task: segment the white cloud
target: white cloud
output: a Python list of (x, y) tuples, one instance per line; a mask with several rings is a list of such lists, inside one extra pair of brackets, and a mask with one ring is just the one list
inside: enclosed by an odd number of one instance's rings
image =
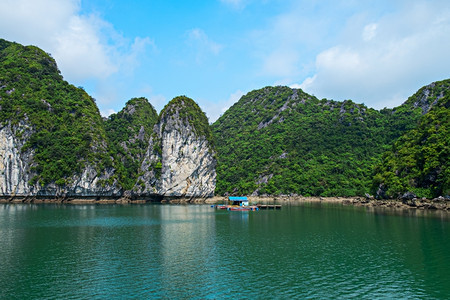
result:
[(197, 63), (203, 62), (204, 58), (210, 54), (217, 55), (220, 53), (223, 48), (223, 46), (211, 40), (203, 30), (198, 28), (195, 28), (187, 31), (187, 39), (186, 43), (194, 49)]
[(301, 89), (303, 88), (302, 85), (301, 85), (297, 83), (292, 83), (294, 84), (287, 85), (292, 89)]
[(62, 73), (71, 80), (78, 81), (90, 78), (99, 78), (103, 79), (118, 71), (118, 65), (113, 62), (111, 53), (113, 49), (101, 41), (98, 34), (101, 24), (93, 15), (88, 17), (82, 16), (72, 15), (62, 27), (61, 29), (55, 31), (50, 51), (57, 61)]
[(305, 91), (310, 90), (310, 87), (315, 80), (317, 76), (318, 75), (314, 75), (314, 76), (306, 78), (301, 84), (294, 84), (289, 87), (294, 88), (300, 88)]
[(377, 24), (373, 23), (365, 26), (363, 30), (362, 37), (364, 41), (369, 41), (373, 39), (376, 35)]
[(100, 113), (102, 116), (103, 117), (108, 117), (113, 114), (118, 113), (112, 109), (108, 109), (104, 111), (102, 111), (104, 110), (100, 111)]
[(376, 9), (368, 9), (366, 4), (356, 2), (349, 5), (348, 1), (335, 1), (332, 6), (325, 2), (316, 1), (308, 2), (295, 2), (289, 11), (268, 20), (266, 29), (254, 31), (250, 39), (254, 45), (254, 56), (261, 61), (258, 75), (270, 78), (274, 83), (299, 87), (319, 97), (333, 98), (337, 100), (352, 99), (376, 108), (399, 105), (422, 86), (436, 80), (441, 80), (449, 77), (450, 61), (447, 54), (450, 44), (450, 5), (448, 1), (437, 0), (433, 2), (421, 0), (376, 5)]
[(60, 28), (61, 25), (66, 23), (72, 16), (74, 11), (78, 10), (79, 1), (67, 1), (51, 0), (41, 1), (11, 0), (3, 0), (0, 12), (0, 32), (3, 37), (10, 40), (26, 43), (36, 43), (47, 48), (53, 43), (51, 42), (55, 37), (55, 30)]
[(139, 60), (146, 52), (148, 46), (150, 46), (156, 50), (156, 46), (153, 40), (148, 37), (142, 38), (140, 37), (136, 37), (130, 47), (130, 51), (124, 55), (123, 59), (117, 59), (121, 62), (120, 67), (128, 74), (133, 72), (140, 64)]
[(279, 48), (274, 50), (264, 58), (263, 65), (262, 74), (270, 74), (271, 76), (286, 77), (291, 77), (299, 74), (298, 70), (299, 56), (298, 52), (293, 49), (285, 48)]
[(416, 1), (414, 5), (409, 6), (400, 12), (382, 17), (375, 23), (361, 24), (357, 27), (353, 22), (344, 36), (355, 38), (342, 40), (339, 44), (324, 50), (316, 56), (315, 69), (315, 74), (305, 79), (301, 85), (304, 90), (322, 97), (333, 98), (337, 100), (352, 99), (357, 102), (363, 102), (372, 107), (379, 108), (399, 105), (422, 86), (436, 80), (441, 80), (449, 77), (450, 63), (448, 56), (448, 50), (450, 46), (450, 5), (436, 5), (436, 3)]
[[(292, 1), (293, 5), (289, 5), (287, 11), (274, 17), (267, 19), (266, 28), (253, 31), (250, 38), (255, 57), (261, 60), (261, 68), (258, 73), (263, 76), (270, 77), (279, 77), (278, 81), (292, 81), (292, 78), (301, 76), (309, 66), (307, 59), (315, 49), (325, 43), (331, 42), (331, 38), (327, 36), (328, 24), (331, 20), (327, 13), (321, 11), (329, 9), (328, 5), (317, 4), (317, 2), (308, 2)], [(318, 10), (324, 15), (319, 17)]]
[[(128, 42), (123, 36), (116, 32), (112, 25), (96, 15), (80, 15), (80, 8), (81, 2), (77, 0), (3, 0), (0, 12), (0, 36), (24, 44), (33, 44), (52, 54), (56, 60), (63, 75), (68, 81), (81, 82), (88, 79), (97, 79), (102, 80), (116, 73), (124, 67), (129, 70), (137, 66), (137, 57), (145, 51), (145, 46), (153, 43), (147, 38), (137, 38), (132, 42)], [(124, 61), (129, 63), (123, 64)]]
[(208, 117), (210, 123), (214, 122), (225, 112), (243, 96), (245, 94), (240, 90), (236, 91), (230, 95), (228, 99), (220, 101), (217, 103), (212, 103), (209, 101), (199, 100), (199, 104)]

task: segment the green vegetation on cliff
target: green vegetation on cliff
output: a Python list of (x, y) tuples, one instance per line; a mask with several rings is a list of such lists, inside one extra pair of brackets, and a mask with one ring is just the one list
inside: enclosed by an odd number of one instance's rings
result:
[(396, 141), (390, 150), (383, 154), (382, 160), (375, 168), (372, 191), (380, 197), (397, 197), (407, 192), (411, 192), (420, 197), (425, 197), (429, 198), (443, 195), (446, 196), (450, 195), (450, 120), (450, 80), (445, 80), (423, 88), (409, 99), (405, 104), (413, 107), (418, 103), (426, 104), (421, 106), (425, 114), (420, 120), (417, 127), (407, 132)]
[[(30, 183), (44, 185), (51, 183), (63, 186), (74, 177), (79, 177), (86, 166), (93, 166), (98, 173), (109, 174), (99, 182), (99, 185), (116, 183), (118, 188), (129, 190), (136, 184), (139, 170), (155, 125), (162, 115), (170, 117), (174, 113), (178, 114), (181, 120), (193, 127), (196, 134), (212, 141), (212, 136), (206, 116), (193, 100), (183, 96), (175, 98), (167, 105), (159, 117), (151, 104), (144, 98), (134, 98), (128, 101), (123, 110), (103, 120), (94, 100), (81, 88), (77, 88), (64, 81), (53, 58), (48, 54), (34, 46), (25, 46), (0, 39), (0, 126), (23, 124), (26, 132), (19, 132), (17, 137), (24, 138), (25, 144), (21, 151), (32, 150), (33, 161), (25, 163), (31, 165), (31, 172), (36, 174)], [(156, 175), (160, 174), (161, 164), (155, 164)]]
[(114, 164), (116, 171), (116, 175), (120, 185), (126, 190), (129, 190), (135, 185), (141, 163), (148, 146), (148, 142), (154, 126), (158, 120), (158, 116), (156, 111), (146, 98), (133, 98), (127, 102), (125, 107), (121, 111), (116, 114), (112, 114), (105, 122), (105, 126), (110, 148), (110, 154), (116, 159)]
[(382, 152), (388, 149), (390, 144), (405, 131), (414, 128), (421, 115), (421, 111), (401, 106), (395, 110), (387, 109), (380, 111), (368, 108), (362, 104), (356, 104), (350, 100), (339, 102), (324, 99), (320, 100), (299, 90), (286, 87), (268, 87), (248, 93), (243, 97), (212, 125), (218, 153), (217, 182), (216, 192), (220, 194), (226, 193), (247, 194), (255, 192), (261, 194), (291, 194), (333, 196), (348, 196), (363, 195), (370, 190), (372, 169)]
[(170, 116), (178, 113), (180, 120), (192, 126), (197, 136), (201, 136), (205, 137), (211, 146), (213, 143), (213, 138), (210, 126), (209, 125), (208, 119), (205, 114), (194, 100), (185, 96), (179, 96), (172, 99), (163, 109), (160, 113), (159, 119), (163, 118), (168, 115)]
[[(138, 178), (135, 191), (143, 191), (152, 194), (158, 191), (162, 193), (175, 193), (179, 196), (189, 193), (199, 193), (205, 196), (214, 192), (215, 165), (215, 159), (211, 159), (215, 154), (211, 130), (207, 117), (195, 101), (185, 96), (179, 96), (172, 99), (161, 111), (149, 141), (148, 151), (141, 167), (142, 176)], [(187, 172), (193, 172), (186, 177)], [(172, 187), (167, 190), (168, 186)]]
[(25, 46), (0, 39), (0, 123), (5, 125), (9, 122), (13, 125), (23, 121), (32, 127), (32, 134), (22, 151), (32, 147), (34, 151), (35, 171), (38, 175), (32, 180), (42, 185), (53, 182), (62, 186), (70, 176), (80, 173), (86, 164), (94, 164), (99, 172), (112, 164), (108, 156), (105, 142), (106, 138), (102, 120), (94, 100), (83, 89), (75, 87), (64, 81), (53, 58), (48, 54), (34, 46)]
[[(436, 82), (422, 88), (402, 105), (393, 109), (375, 110), (349, 100), (341, 102), (324, 99), (320, 100), (297, 89), (285, 87), (268, 87), (253, 91), (244, 96), (210, 127), (207, 118), (195, 101), (185, 96), (176, 97), (167, 104), (158, 116), (151, 104), (144, 98), (132, 98), (122, 111), (103, 120), (93, 99), (81, 88), (77, 88), (64, 81), (53, 58), (35, 46), (25, 46), (0, 39), (0, 126), (26, 124), (16, 136), (27, 141), (21, 151), (33, 150), (32, 172), (36, 174), (31, 183), (65, 185), (72, 176), (78, 176), (87, 165), (94, 166), (99, 174), (109, 169), (109, 184), (116, 179), (119, 186), (126, 190), (134, 186), (150, 140), (152, 140), (152, 154), (161, 157), (161, 141), (154, 129), (158, 127), (163, 131), (168, 118), (175, 118), (175, 123), (192, 127), (197, 136), (205, 137), (211, 146), (217, 149), (217, 193), (252, 194), (291, 194), (330, 196), (349, 196), (362, 195), (370, 191), (381, 197), (396, 197), (408, 191), (422, 197), (432, 197), (450, 194), (449, 164), (450, 134), (449, 94), (450, 80)], [(155, 160), (149, 167), (157, 179), (161, 175), (162, 163)]]

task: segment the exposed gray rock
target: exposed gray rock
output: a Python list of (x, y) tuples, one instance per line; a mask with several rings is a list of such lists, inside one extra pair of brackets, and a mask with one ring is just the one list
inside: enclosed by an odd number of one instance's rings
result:
[(386, 197), (386, 189), (385, 185), (381, 183), (378, 188), (376, 192), (376, 196), (375, 194), (376, 199), (385, 199)]
[(22, 152), (22, 148), (33, 133), (33, 129), (24, 120), (15, 125), (7, 124), (0, 128), (0, 196), (5, 197), (32, 197), (36, 196), (49, 197), (87, 197), (110, 196), (118, 196), (123, 192), (114, 185), (101, 184), (107, 181), (113, 174), (113, 169), (105, 170), (99, 175), (94, 165), (86, 165), (82, 173), (67, 179), (68, 184), (61, 186), (52, 183), (42, 186), (37, 182), (32, 185), (31, 181), (36, 174), (33, 170), (34, 163), (33, 160), (34, 152), (31, 148)]
[(365, 193), (365, 198), (369, 200), (373, 200), (374, 198), (375, 197), (367, 193)]
[[(33, 187), (28, 184), (33, 175), (29, 170), (31, 159), (33, 155), (32, 151), (26, 151), (24, 154), (21, 150), (31, 134), (31, 130), (25, 122), (21, 122), (14, 126), (9, 123), (0, 128), (0, 195), (7, 196), (12, 196), (16, 194), (29, 194), (33, 188)], [(22, 132), (22, 138), (18, 139), (16, 133)]]
[(405, 193), (400, 197), (403, 200), (411, 200), (417, 197), (415, 194), (409, 191)]
[(215, 169), (216, 165), (215, 153), (205, 136), (198, 136), (192, 125), (186, 120), (181, 118), (178, 110), (175, 107), (175, 112), (167, 113), (163, 113), (158, 124), (155, 125), (153, 135), (150, 139), (148, 148), (141, 167), (141, 171), (142, 175), (138, 178), (136, 186), (133, 190), (135, 195), (158, 195), (166, 197), (180, 197), (185, 198), (206, 197), (210, 197), (214, 195), (216, 180), (216, 173)]
[(436, 86), (437, 82), (434, 82), (430, 84), (421, 89), (421, 93), (418, 94), (416, 100), (413, 104), (414, 109), (415, 108), (421, 108), (422, 110), (422, 114), (426, 114), (438, 101), (440, 98), (444, 97), (444, 90), (439, 93), (434, 94), (433, 90)]
[(438, 197), (433, 199), (433, 201), (437, 202), (441, 202), (446, 201), (446, 198), (442, 197), (444, 196), (440, 196)]
[(283, 152), (279, 157), (279, 159), (285, 159), (288, 155), (288, 153), (287, 152)]

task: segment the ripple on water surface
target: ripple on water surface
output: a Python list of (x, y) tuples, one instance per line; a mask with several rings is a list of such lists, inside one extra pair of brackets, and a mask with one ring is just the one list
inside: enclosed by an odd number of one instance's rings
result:
[(238, 212), (218, 211), (206, 206), (135, 205), (131, 206), (5, 206), (0, 207), (0, 282), (0, 298), (43, 298), (47, 299), (110, 298), (279, 298), (446, 298), (450, 293), (450, 287), (444, 282), (450, 278), (449, 219), (445, 217), (398, 215), (370, 212), (360, 208), (336, 206), (313, 206), (285, 207), (280, 211)]

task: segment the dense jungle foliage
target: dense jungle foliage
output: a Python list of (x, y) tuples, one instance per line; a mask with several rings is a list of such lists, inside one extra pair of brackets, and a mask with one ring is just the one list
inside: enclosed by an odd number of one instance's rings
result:
[(33, 133), (21, 151), (31, 148), (35, 151), (34, 160), (35, 164), (34, 169), (38, 175), (32, 181), (44, 185), (51, 182), (61, 185), (65, 184), (69, 177), (80, 172), (87, 163), (97, 166), (98, 172), (113, 164), (108, 155), (105, 143), (106, 137), (101, 117), (94, 100), (83, 89), (75, 87), (64, 81), (53, 58), (48, 54), (34, 46), (25, 46), (0, 39), (0, 123), (4, 126), (9, 123), (13, 125), (25, 120), (27, 124), (32, 127)]
[(119, 112), (108, 117), (105, 123), (106, 132), (110, 147), (110, 154), (114, 159), (115, 175), (120, 185), (126, 190), (131, 190), (137, 179), (140, 166), (148, 146), (148, 142), (154, 126), (158, 119), (158, 115), (156, 111), (146, 98), (133, 98), (127, 102), (125, 107)]
[[(159, 115), (145, 98), (132, 98), (122, 111), (103, 121), (94, 100), (81, 88), (77, 88), (64, 81), (53, 58), (35, 46), (26, 46), (0, 39), (0, 126), (25, 124), (16, 136), (27, 140), (21, 151), (34, 150), (32, 169), (36, 174), (31, 183), (64, 185), (88, 165), (94, 166), (99, 174), (107, 169), (114, 170), (110, 183), (116, 179), (119, 186), (126, 190), (131, 189), (135, 183), (150, 137), (157, 137), (153, 131), (154, 125), (167, 117), (175, 116), (192, 126), (197, 135), (205, 137), (216, 150), (218, 160), (216, 194), (293, 194), (324, 196), (355, 196), (370, 192), (381, 197), (396, 197), (409, 190), (421, 198), (450, 194), (449, 169), (450, 129), (449, 101), (450, 79), (434, 83), (422, 88), (402, 105), (393, 109), (375, 110), (349, 100), (341, 102), (317, 98), (297, 89), (285, 87), (268, 87), (253, 91), (244, 96), (211, 126), (198, 105), (191, 99), (184, 96), (176, 97), (166, 105)], [(153, 166), (156, 176), (161, 173), (160, 161)], [(160, 145), (155, 141), (153, 151), (160, 154)]]
[[(292, 194), (323, 196), (350, 196), (363, 195), (369, 192), (372, 185), (373, 169), (380, 159), (382, 153), (388, 150), (393, 142), (405, 132), (414, 128), (422, 115), (423, 104), (414, 106), (412, 102), (393, 109), (375, 110), (349, 100), (341, 102), (324, 99), (320, 100), (299, 90), (286, 87), (268, 87), (248, 93), (243, 97), (212, 125), (218, 153), (217, 181), (216, 192), (220, 194), (228, 193), (237, 194)], [(430, 104), (431, 98), (425, 96), (424, 103)]]
[[(436, 83), (431, 96), (434, 103), (427, 113), (421, 118), (417, 127), (407, 132), (396, 141), (390, 150), (383, 154), (382, 162), (376, 166), (372, 192), (382, 197), (397, 197), (408, 191), (413, 193), (419, 197), (431, 198), (443, 195), (450, 195), (450, 88), (450, 80)], [(407, 104), (420, 102), (420, 92), (407, 100)]]

